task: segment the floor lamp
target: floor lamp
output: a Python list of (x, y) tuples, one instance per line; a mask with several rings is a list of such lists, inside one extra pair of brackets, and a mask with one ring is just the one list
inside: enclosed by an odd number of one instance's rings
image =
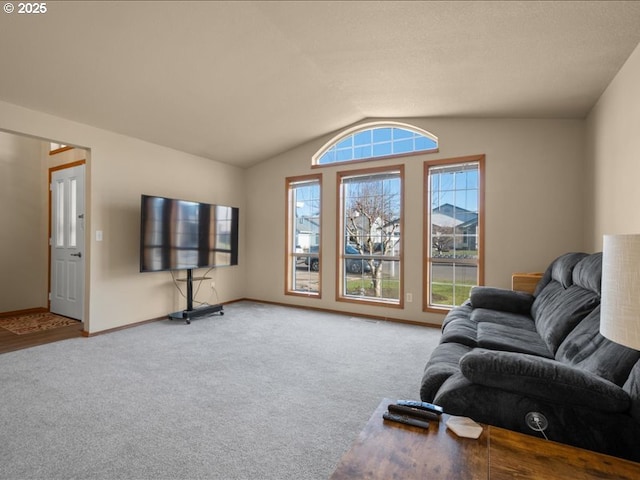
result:
[(600, 333), (607, 338), (622, 345), (635, 349), (640, 351), (640, 234), (627, 234), (623, 235), (604, 235), (603, 242), (602, 279), (601, 290), (601, 312)]

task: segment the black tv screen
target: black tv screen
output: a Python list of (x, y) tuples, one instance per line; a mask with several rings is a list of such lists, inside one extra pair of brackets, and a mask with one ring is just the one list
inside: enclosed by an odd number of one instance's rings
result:
[(235, 265), (238, 263), (238, 222), (239, 212), (238, 208), (148, 195), (141, 195), (140, 272), (191, 269)]

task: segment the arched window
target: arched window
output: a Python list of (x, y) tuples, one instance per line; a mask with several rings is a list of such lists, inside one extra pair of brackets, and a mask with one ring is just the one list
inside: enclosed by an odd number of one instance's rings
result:
[(330, 165), (339, 163), (359, 161), (410, 154), (420, 152), (436, 152), (438, 148), (438, 141), (437, 137), (426, 131), (410, 125), (396, 122), (378, 122), (360, 125), (346, 131), (335, 137), (322, 147), (312, 158), (313, 165)]

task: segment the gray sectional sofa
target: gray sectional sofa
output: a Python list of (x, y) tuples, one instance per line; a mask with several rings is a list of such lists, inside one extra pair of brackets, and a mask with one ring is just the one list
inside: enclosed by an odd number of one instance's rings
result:
[(539, 423), (535, 423), (536, 431), (527, 425), (527, 413), (542, 414), (549, 422), (544, 434), (552, 440), (640, 462), (640, 353), (606, 339), (599, 333), (602, 254), (568, 253), (556, 259), (547, 269), (533, 294), (489, 287), (474, 287), (466, 303), (451, 310), (444, 320), (440, 344), (433, 352), (425, 368), (420, 393), (422, 400), (441, 405), (447, 413), (471, 417), (480, 422), (542, 437)]

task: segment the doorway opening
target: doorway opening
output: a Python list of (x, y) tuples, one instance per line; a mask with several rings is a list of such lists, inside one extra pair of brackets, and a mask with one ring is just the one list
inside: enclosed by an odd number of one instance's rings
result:
[[(88, 306), (85, 301), (84, 287), (80, 290), (81, 312), (70, 317), (76, 320), (75, 325), (69, 325), (55, 317), (49, 301), (52, 268), (51, 247), (49, 243), (51, 236), (50, 223), (52, 218), (49, 175), (58, 170), (62, 171), (81, 163), (83, 171), (91, 153), (88, 149), (66, 145), (53, 149), (50, 140), (17, 133), (0, 130), (0, 220), (4, 226), (3, 234), (0, 238), (0, 264), (4, 271), (12, 273), (0, 280), (0, 318), (10, 329), (0, 326), (0, 353), (74, 336), (81, 336), (86, 329)], [(81, 269), (68, 272), (73, 275), (82, 274), (75, 282), (82, 286), (89, 270), (87, 250), (83, 248)], [(87, 218), (83, 217), (80, 225), (77, 221), (73, 227), (77, 242), (86, 243), (88, 228)], [(76, 199), (85, 200), (84, 186), (80, 192), (77, 178), (74, 185)], [(36, 318), (43, 318), (44, 325), (32, 325)], [(75, 215), (84, 214), (76, 205)]]

